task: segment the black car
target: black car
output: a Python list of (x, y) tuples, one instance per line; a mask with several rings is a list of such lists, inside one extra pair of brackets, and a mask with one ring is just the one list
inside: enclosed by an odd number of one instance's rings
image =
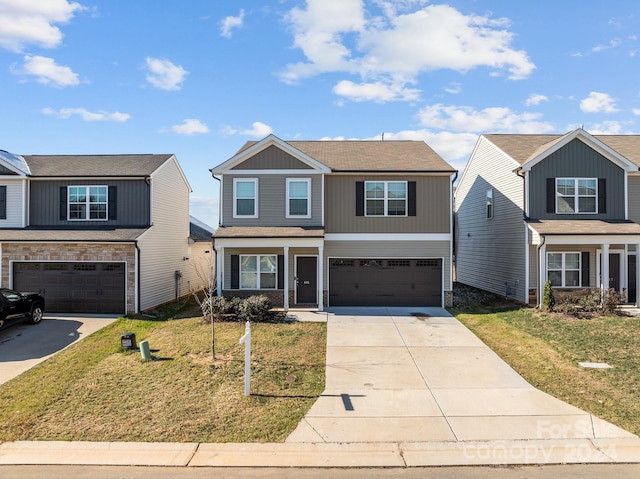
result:
[(38, 324), (43, 318), (45, 301), (43, 297), (36, 293), (23, 293), (5, 288), (0, 288), (0, 330), (20, 322), (26, 321), (32, 324)]

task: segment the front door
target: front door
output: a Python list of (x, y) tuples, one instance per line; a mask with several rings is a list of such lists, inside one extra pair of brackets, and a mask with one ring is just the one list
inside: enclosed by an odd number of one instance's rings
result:
[(296, 258), (296, 302), (300, 304), (317, 304), (317, 257), (312, 257), (300, 256)]
[(620, 253), (611, 253), (609, 256), (609, 288), (612, 288), (616, 291), (620, 291)]
[(636, 267), (637, 255), (628, 255), (628, 296), (627, 301), (630, 303), (635, 303), (637, 298), (636, 293), (637, 295)]

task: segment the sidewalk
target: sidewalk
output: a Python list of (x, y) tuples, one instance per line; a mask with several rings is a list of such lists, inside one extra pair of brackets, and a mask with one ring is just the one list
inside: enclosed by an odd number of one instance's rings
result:
[(342, 308), (333, 308), (330, 313), (296, 311), (299, 320), (328, 320), (326, 389), (285, 443), (250, 444), (33, 442), (0, 443), (0, 464), (43, 464), (250, 467), (411, 467), (415, 466), (604, 463), (640, 462), (640, 438), (533, 388), (475, 336), (443, 309), (437, 308)]

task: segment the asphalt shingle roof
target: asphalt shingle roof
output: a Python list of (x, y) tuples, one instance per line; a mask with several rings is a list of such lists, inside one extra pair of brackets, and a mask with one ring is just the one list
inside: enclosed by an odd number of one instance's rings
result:
[(0, 241), (6, 242), (13, 241), (27, 242), (32, 241), (45, 242), (43, 241), (62, 242), (131, 242), (135, 240), (149, 228), (125, 228), (103, 229), (76, 229), (72, 230), (58, 229), (41, 229), (28, 227), (23, 229), (0, 229)]
[(533, 230), (542, 235), (614, 235), (640, 235), (640, 224), (629, 221), (621, 221), (617, 222), (613, 221), (593, 220), (528, 220), (527, 223)]
[(166, 161), (174, 155), (170, 154), (125, 154), (121, 155), (23, 155), (33, 177), (143, 177), (151, 174)]
[(214, 238), (306, 238), (322, 238), (324, 235), (324, 229), (321, 227), (264, 227), (242, 226), (233, 226), (227, 227), (223, 226), (219, 226), (214, 233)]

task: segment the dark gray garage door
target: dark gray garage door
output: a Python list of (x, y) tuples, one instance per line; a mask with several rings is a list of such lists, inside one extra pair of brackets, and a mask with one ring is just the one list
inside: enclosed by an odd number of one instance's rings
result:
[(125, 312), (125, 263), (117, 263), (19, 262), (14, 264), (13, 271), (13, 281), (14, 289), (21, 291), (31, 291), (40, 292), (45, 298), (46, 303), (45, 308), (47, 312), (109, 314), (114, 313), (121, 314)]
[(329, 306), (442, 306), (442, 261), (437, 259), (343, 259), (332, 258), (329, 262)]

